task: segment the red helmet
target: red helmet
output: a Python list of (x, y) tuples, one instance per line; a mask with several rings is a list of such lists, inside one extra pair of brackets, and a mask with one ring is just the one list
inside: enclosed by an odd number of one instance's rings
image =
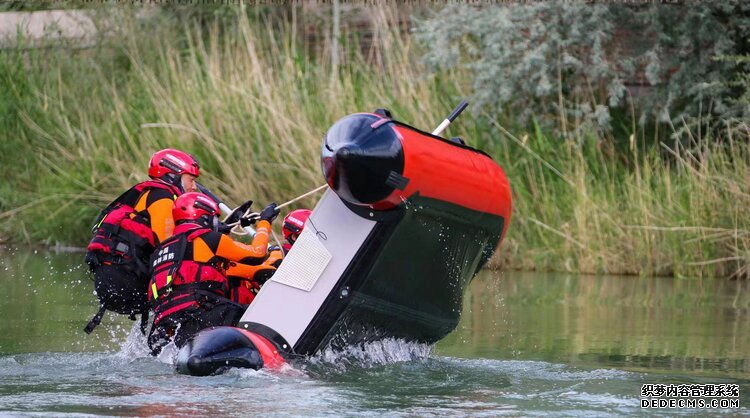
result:
[(200, 193), (190, 192), (182, 195), (175, 200), (172, 212), (175, 224), (187, 222), (193, 222), (208, 227), (213, 228), (218, 225), (218, 220), (219, 210), (218, 206), (212, 199), (205, 195)]
[(284, 238), (291, 244), (295, 242), (304, 228), (305, 223), (311, 215), (312, 211), (308, 209), (299, 209), (291, 212), (284, 218), (282, 229)]
[(179, 176), (186, 173), (197, 177), (200, 175), (199, 168), (199, 164), (196, 158), (189, 154), (175, 149), (167, 148), (154, 153), (150, 161), (148, 173), (151, 178), (157, 179), (161, 179), (173, 184), (179, 185)]

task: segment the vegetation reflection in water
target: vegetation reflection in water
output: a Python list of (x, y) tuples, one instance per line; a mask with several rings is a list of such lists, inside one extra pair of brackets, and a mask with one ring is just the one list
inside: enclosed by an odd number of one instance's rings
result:
[[(386, 411), (417, 415), (462, 411), (470, 415), (558, 412), (581, 413), (639, 413), (638, 392), (642, 383), (739, 383), (743, 408), (750, 406), (750, 354), (750, 324), (748, 283), (724, 280), (578, 276), (551, 274), (482, 271), (467, 292), (460, 326), (425, 358), (430, 348), (388, 344), (366, 353), (367, 362), (325, 356), (280, 375), (266, 372), (236, 371), (223, 376), (199, 379), (176, 375), (169, 364), (151, 359), (135, 344), (142, 343), (128, 318), (108, 316), (91, 337), (81, 330), (96, 308), (81, 253), (47, 254), (6, 250), (0, 262), (0, 282), (7, 295), (0, 302), (0, 406), (0, 411), (143, 414), (143, 404), (175, 413), (208, 413), (236, 415), (248, 410), (243, 399), (258, 398), (254, 405), (267, 412), (300, 414), (317, 413), (347, 414)], [(184, 391), (182, 399), (174, 398), (173, 390)]]
[[(86, 338), (82, 328), (98, 308), (87, 269), (83, 263), (83, 253), (77, 252), (52, 254), (34, 250), (0, 249), (0, 281), (5, 297), (0, 300), (0, 347), (0, 353), (95, 351), (114, 349), (116, 337), (125, 336), (124, 331), (115, 326), (103, 327), (95, 338)], [(113, 324), (108, 316), (106, 324)], [(122, 320), (116, 324), (126, 324)]]
[(679, 279), (665, 278), (567, 275), (550, 273), (491, 272), (485, 270), (474, 282), (465, 298), (464, 311), (459, 329), (438, 345), (438, 354), (466, 357), (532, 359), (575, 364), (655, 371), (660, 370), (723, 373), (745, 377), (750, 376), (750, 292), (748, 282), (719, 279)]

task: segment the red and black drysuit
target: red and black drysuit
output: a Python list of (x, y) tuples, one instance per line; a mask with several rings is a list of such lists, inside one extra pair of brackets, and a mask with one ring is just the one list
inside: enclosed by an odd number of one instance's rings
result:
[(175, 228), (175, 234), (155, 250), (151, 263), (152, 272), (148, 293), (155, 317), (148, 339), (149, 346), (155, 356), (173, 337), (176, 346), (181, 347), (200, 330), (213, 326), (236, 325), (243, 314), (247, 305), (239, 302), (249, 302), (248, 298), (236, 296), (245, 286), (231, 285), (228, 276), (250, 278), (257, 270), (256, 266), (266, 260), (270, 222), (261, 219), (256, 226), (256, 234), (251, 244), (247, 245), (235, 241), (228, 236), (193, 223), (184, 223)]
[(100, 322), (106, 310), (128, 315), (134, 320), (136, 314), (142, 314), (142, 327), (144, 331), (148, 310), (147, 288), (149, 277), (148, 262), (155, 247), (172, 234), (174, 227), (172, 212), (173, 201), (182, 193), (180, 188), (158, 180), (151, 180), (137, 184), (116, 199), (102, 211), (94, 227), (94, 236), (87, 248), (86, 260), (93, 274), (96, 294), (100, 302), (100, 309), (84, 330), (89, 334)]

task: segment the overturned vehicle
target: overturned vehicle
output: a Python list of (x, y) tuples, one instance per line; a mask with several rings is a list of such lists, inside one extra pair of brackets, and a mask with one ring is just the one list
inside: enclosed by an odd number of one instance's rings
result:
[[(326, 347), (336, 348), (388, 338), (427, 343), (437, 342), (453, 330), (459, 322), (464, 291), (501, 242), (507, 229), (511, 213), (511, 190), (503, 170), (487, 154), (466, 145), (458, 138), (450, 140), (425, 132), (392, 119), (386, 111), (349, 115), (336, 122), (326, 134), (322, 148), (321, 164), (328, 188), (315, 207), (301, 235), (273, 277), (265, 284), (236, 327), (220, 327), (203, 330), (178, 353), (177, 368), (182, 373), (197, 375), (215, 374), (229, 367), (275, 368), (296, 357), (312, 355)], [(448, 125), (462, 109), (458, 108), (441, 126)]]

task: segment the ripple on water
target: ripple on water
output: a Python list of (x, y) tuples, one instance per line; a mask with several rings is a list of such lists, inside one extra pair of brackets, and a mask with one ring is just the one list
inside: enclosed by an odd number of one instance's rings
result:
[(320, 416), (324, 415), (403, 416), (447, 415), (483, 416), (552, 415), (600, 416), (641, 414), (638, 395), (641, 383), (656, 379), (643, 374), (609, 369), (587, 369), (538, 361), (467, 359), (431, 355), (431, 346), (392, 340), (349, 348), (341, 352), (327, 350), (312, 358), (276, 371), (232, 370), (222, 375), (199, 378), (175, 374), (173, 363), (174, 351), (156, 359), (148, 355), (145, 340), (135, 326), (118, 351), (107, 353), (36, 353), (0, 357), (0, 411), (24, 413), (146, 415), (204, 415), (243, 416), (248, 414)]

